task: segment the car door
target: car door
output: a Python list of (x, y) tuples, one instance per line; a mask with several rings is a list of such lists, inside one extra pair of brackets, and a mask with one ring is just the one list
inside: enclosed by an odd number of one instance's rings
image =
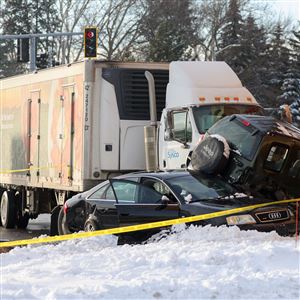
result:
[(120, 226), (134, 225), (138, 224), (173, 219), (179, 217), (179, 202), (173, 203), (163, 204), (161, 200), (163, 195), (157, 191), (140, 183), (133, 182), (125, 180), (111, 180), (111, 182), (117, 201), (116, 205)]
[[(97, 190), (90, 195), (87, 200), (88, 203), (93, 214), (95, 210), (95, 214), (95, 215), (100, 226), (106, 228), (118, 227), (119, 223), (117, 211), (116, 206), (116, 201), (114, 193), (110, 182), (109, 182)], [(96, 207), (96, 212), (95, 209)]]

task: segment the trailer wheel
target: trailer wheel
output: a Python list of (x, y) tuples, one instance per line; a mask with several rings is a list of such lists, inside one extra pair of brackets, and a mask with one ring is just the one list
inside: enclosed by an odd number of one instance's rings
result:
[(16, 223), (17, 228), (21, 229), (25, 229), (28, 225), (29, 221), (29, 215), (27, 213), (24, 215), (21, 214), (23, 213), (19, 211), (17, 214)]
[(15, 226), (16, 220), (15, 200), (15, 196), (14, 192), (10, 191), (6, 191), (2, 194), (1, 201), (1, 206), (0, 210), (1, 214), (1, 222), (3, 227), (8, 228), (12, 228)]

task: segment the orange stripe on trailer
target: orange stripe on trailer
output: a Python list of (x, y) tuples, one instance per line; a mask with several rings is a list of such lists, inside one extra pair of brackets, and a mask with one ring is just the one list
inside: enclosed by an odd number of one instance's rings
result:
[(217, 96), (219, 97), (215, 97), (215, 101), (221, 101), (221, 97)]
[(199, 101), (203, 102), (204, 101), (207, 99), (204, 97), (199, 97)]
[(225, 102), (226, 101), (230, 101), (230, 97), (224, 97)]

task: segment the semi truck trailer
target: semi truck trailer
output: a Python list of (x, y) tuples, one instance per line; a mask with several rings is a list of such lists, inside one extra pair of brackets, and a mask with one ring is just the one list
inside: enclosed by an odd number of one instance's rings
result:
[[(29, 218), (35, 218), (42, 213), (51, 213), (51, 233), (56, 235), (58, 215), (65, 201), (74, 194), (88, 189), (106, 179), (120, 174), (146, 169), (146, 163), (149, 155), (155, 158), (154, 163), (154, 170), (182, 169), (188, 166), (193, 148), (203, 136), (207, 129), (224, 116), (238, 113), (249, 114), (262, 114), (262, 109), (253, 96), (242, 84), (231, 68), (225, 62), (194, 62), (144, 63), (106, 62), (94, 60), (86, 60), (81, 62), (3, 79), (0, 82), (0, 167), (1, 225), (7, 228), (15, 227), (26, 228)], [(154, 80), (150, 94), (157, 96), (149, 100), (149, 84), (145, 75), (146, 70)], [(152, 128), (153, 137), (144, 136), (144, 128)], [(150, 140), (154, 149), (148, 148)]]

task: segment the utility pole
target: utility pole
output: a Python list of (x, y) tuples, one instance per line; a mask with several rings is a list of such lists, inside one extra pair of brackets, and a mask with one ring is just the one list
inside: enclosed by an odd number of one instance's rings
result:
[(30, 71), (32, 72), (36, 70), (36, 39), (39, 37), (54, 37), (65, 36), (82, 35), (85, 33), (81, 32), (72, 32), (74, 33), (66, 32), (62, 32), (64, 33), (60, 33), (34, 34), (30, 34), (10, 35), (0, 35), (0, 40), (11, 39), (24, 39), (28, 38), (30, 41), (29, 49), (30, 65)]

